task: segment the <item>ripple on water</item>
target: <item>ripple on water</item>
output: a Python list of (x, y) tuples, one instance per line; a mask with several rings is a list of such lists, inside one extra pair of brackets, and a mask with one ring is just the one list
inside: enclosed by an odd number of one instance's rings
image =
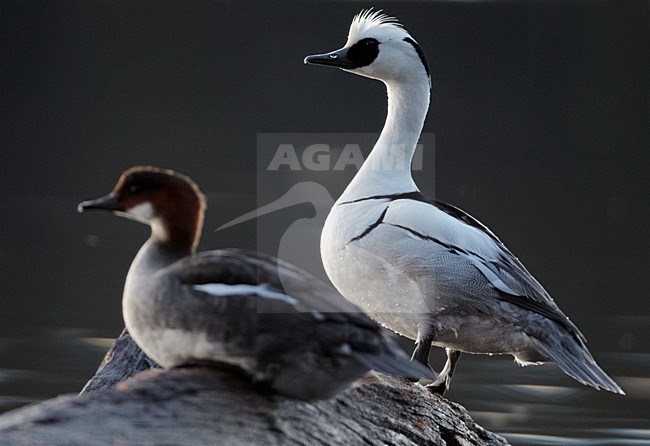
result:
[(24, 329), (17, 335), (0, 337), (0, 413), (65, 393), (77, 393), (94, 373), (103, 357), (109, 343), (106, 339), (96, 336), (87, 336), (92, 333), (75, 330), (50, 330), (38, 329), (28, 330)]
[[(627, 396), (616, 395), (609, 392), (595, 390), (574, 381), (553, 365), (522, 367), (516, 366), (504, 358), (489, 358), (466, 355), (462, 357), (447, 397), (465, 406), (479, 424), (505, 437), (514, 445), (625, 445), (650, 444), (647, 437), (650, 411), (650, 380), (648, 370), (650, 363), (650, 354), (600, 354), (605, 370), (612, 370), (613, 378), (627, 391)], [(627, 371), (641, 376), (628, 375), (620, 371)]]

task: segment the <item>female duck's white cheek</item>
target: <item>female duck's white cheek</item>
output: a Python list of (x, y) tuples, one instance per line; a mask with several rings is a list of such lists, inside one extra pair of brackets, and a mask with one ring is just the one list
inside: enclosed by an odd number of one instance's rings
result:
[(154, 216), (154, 212), (152, 204), (149, 202), (143, 202), (127, 210), (126, 213), (129, 217), (139, 220), (146, 221), (151, 221)]

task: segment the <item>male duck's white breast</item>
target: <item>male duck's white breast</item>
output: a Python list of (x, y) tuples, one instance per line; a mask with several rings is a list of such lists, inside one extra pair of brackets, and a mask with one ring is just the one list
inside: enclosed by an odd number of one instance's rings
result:
[(395, 253), (400, 251), (400, 239), (407, 239), (407, 235), (399, 233), (399, 229), (382, 223), (364, 235), (365, 231), (379, 220), (388, 203), (377, 203), (360, 202), (335, 207), (330, 214), (324, 227), (321, 242), (321, 252), (325, 269), (331, 281), (344, 296), (378, 321), (399, 333), (412, 338), (417, 337), (417, 328), (422, 322), (422, 316), (430, 311), (425, 302), (425, 296), (416, 279), (405, 272), (404, 265), (395, 258)]

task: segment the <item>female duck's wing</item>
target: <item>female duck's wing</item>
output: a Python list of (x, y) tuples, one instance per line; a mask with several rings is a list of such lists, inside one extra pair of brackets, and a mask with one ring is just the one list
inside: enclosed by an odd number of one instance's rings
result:
[(238, 332), (241, 344), (253, 346), (259, 355), (273, 361), (272, 356), (296, 352), (322, 355), (325, 362), (333, 358), (352, 357), (369, 369), (406, 377), (432, 377), (431, 370), (413, 361), (395, 344), (390, 335), (355, 306), (347, 301), (331, 286), (300, 269), (270, 256), (246, 250), (230, 249), (204, 252), (181, 260), (165, 269), (165, 274), (172, 274), (192, 297), (214, 305), (212, 311), (218, 315), (227, 313), (230, 317), (221, 319)]
[(345, 320), (369, 328), (377, 325), (354, 305), (346, 300), (330, 285), (297, 267), (273, 257), (253, 251), (238, 249), (223, 249), (225, 250), (206, 251), (180, 261), (170, 267), (183, 283), (201, 289), (206, 292), (212, 290), (215, 295), (227, 293), (229, 290), (235, 293), (254, 292), (260, 297), (260, 303), (267, 310), (273, 312), (309, 312), (332, 313), (331, 317), (339, 319), (344, 316)]

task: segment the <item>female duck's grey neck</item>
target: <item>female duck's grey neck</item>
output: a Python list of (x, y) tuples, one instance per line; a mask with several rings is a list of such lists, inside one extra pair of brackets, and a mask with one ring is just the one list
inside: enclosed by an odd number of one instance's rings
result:
[(388, 96), (388, 110), (386, 122), (380, 136), (371, 153), (355, 177), (338, 201), (348, 201), (371, 196), (392, 193), (410, 192), (417, 189), (411, 175), (411, 163), (424, 123), (429, 104), (429, 95), (430, 85), (428, 77), (409, 83), (386, 83)]
[(130, 293), (137, 294), (136, 290), (141, 286), (143, 280), (150, 278), (152, 274), (193, 253), (193, 248), (189, 247), (182, 249), (163, 242), (159, 238), (152, 236), (140, 249), (133, 262), (127, 275), (125, 287), (125, 294)]

